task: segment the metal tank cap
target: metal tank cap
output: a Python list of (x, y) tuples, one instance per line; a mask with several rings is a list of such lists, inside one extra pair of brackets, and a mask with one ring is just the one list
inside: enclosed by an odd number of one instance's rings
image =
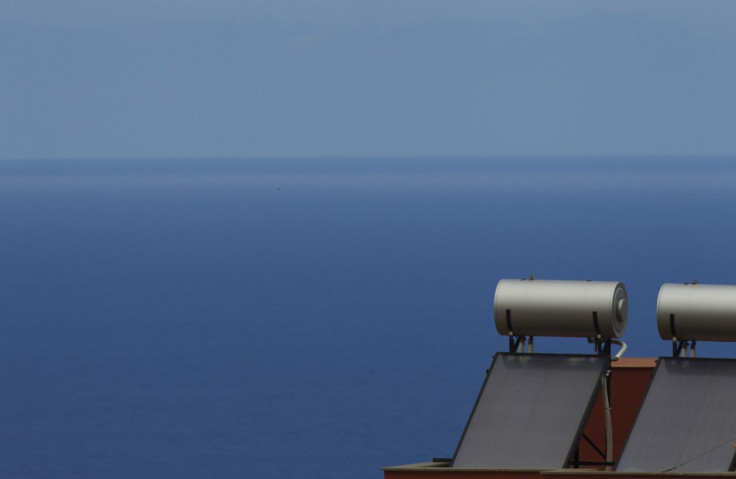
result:
[(622, 323), (626, 321), (628, 314), (628, 304), (626, 298), (619, 298), (617, 303), (616, 312), (616, 318), (617, 322)]

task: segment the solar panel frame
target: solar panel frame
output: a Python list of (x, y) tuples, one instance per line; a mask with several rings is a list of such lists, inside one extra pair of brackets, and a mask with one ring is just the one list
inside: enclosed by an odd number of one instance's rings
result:
[[(699, 454), (686, 456), (684, 460), (678, 459), (662, 460), (661, 456), (650, 452), (645, 456), (650, 458), (649, 467), (644, 467), (641, 462), (627, 458), (629, 448), (642, 448), (637, 442), (636, 436), (642, 426), (649, 419), (641, 419), (649, 413), (648, 408), (655, 408), (656, 413), (660, 414), (667, 409), (668, 401), (660, 401), (659, 392), (656, 388), (666, 388), (657, 384), (665, 373), (659, 373), (660, 370), (666, 370), (668, 364), (683, 366), (687, 364), (699, 364), (704, 367), (710, 364), (730, 365), (733, 369), (733, 375), (732, 392), (736, 392), (736, 360), (723, 358), (685, 358), (659, 357), (642, 402), (636, 415), (632, 426), (623, 445), (620, 456), (617, 461), (616, 470), (620, 472), (641, 472), (704, 473), (733, 471), (736, 467), (736, 444), (728, 444), (736, 442), (736, 412), (731, 418), (734, 429), (728, 440), (715, 443), (715, 447), (700, 450)], [(726, 450), (720, 456), (719, 464), (728, 464), (724, 467), (702, 466), (706, 462), (702, 458), (722, 448)], [(695, 407), (691, 403), (686, 409), (695, 413), (706, 411), (713, 412), (713, 408)], [(659, 435), (670, 440), (678, 436), (669, 432)], [(694, 397), (703, 397), (702, 391), (696, 391)], [(678, 392), (688, 390), (680, 386), (675, 388)], [(725, 423), (723, 416), (719, 416), (718, 423)], [(702, 379), (705, 375), (699, 374), (692, 377)], [(673, 399), (677, 399), (678, 395), (673, 395)]]
[[(466, 468), (501, 469), (551, 469), (564, 467), (571, 462), (601, 387), (601, 380), (610, 367), (610, 357), (594, 355), (544, 354), (526, 354), (496, 353), (483, 383), (452, 459), (452, 467)], [(535, 362), (550, 361), (584, 360), (591, 371), (585, 371), (593, 377), (585, 380), (586, 385), (582, 393), (572, 392), (571, 395), (588, 394), (579, 401), (583, 403), (585, 407), (574, 409), (574, 414), (578, 416), (574, 429), (569, 429), (567, 435), (571, 438), (569, 446), (564, 452), (564, 458), (561, 454), (555, 455), (561, 460), (541, 459), (537, 457), (526, 459), (521, 463), (516, 458), (512, 459), (506, 458), (499, 462), (492, 461), (479, 464), (475, 461), (469, 461), (463, 456), (462, 464), (458, 464), (458, 458), (463, 447), (476, 414), (493, 377), (494, 369), (505, 358)], [(523, 434), (516, 437), (525, 439), (537, 436), (533, 434)], [(524, 385), (524, 381), (529, 378), (519, 377), (517, 381)], [(563, 384), (557, 388), (564, 391), (568, 384)], [(485, 450), (490, 450), (492, 446), (484, 446)], [(564, 370), (565, 375), (571, 372)], [(526, 411), (532, 414), (536, 411)], [(553, 384), (550, 378), (546, 378)], [(503, 434), (504, 430), (498, 433)]]

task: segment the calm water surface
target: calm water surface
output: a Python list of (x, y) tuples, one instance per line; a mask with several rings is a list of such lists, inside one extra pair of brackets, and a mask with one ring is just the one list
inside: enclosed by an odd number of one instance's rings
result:
[[(228, 478), (257, 477), (381, 478), (380, 467), (452, 455), (494, 352), (506, 348), (491, 321), (492, 294), (498, 279), (509, 277), (625, 281), (631, 304), (626, 340), (633, 356), (667, 355), (669, 345), (658, 338), (654, 317), (657, 290), (662, 282), (736, 283), (735, 233), (736, 164), (726, 159), (556, 159), (64, 161), (0, 162), (0, 376), (0, 475), (29, 478)], [(586, 342), (538, 339), (539, 351), (590, 353)], [(699, 353), (736, 357), (735, 347), (703, 345)]]

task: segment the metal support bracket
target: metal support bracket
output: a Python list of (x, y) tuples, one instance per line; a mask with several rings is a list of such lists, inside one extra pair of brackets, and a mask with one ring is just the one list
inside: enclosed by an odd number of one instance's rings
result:
[(679, 341), (676, 337), (672, 337), (672, 355), (674, 359), (679, 358), (682, 352), (683, 348), (686, 348), (688, 342), (687, 340)]
[(601, 458), (605, 460), (606, 458), (606, 454), (584, 433), (583, 432), (582, 437), (598, 454)]
[(519, 345), (526, 338), (523, 336), (515, 336), (510, 330), (509, 335), (509, 353), (513, 354), (516, 353)]
[[(614, 466), (617, 464), (615, 462), (603, 461), (580, 461), (580, 451), (578, 446), (575, 451), (574, 456), (571, 462), (572, 467), (578, 470), (580, 466)], [(583, 435), (583, 436), (599, 454), (601, 454), (600, 450), (593, 444), (587, 436)]]
[(595, 353), (600, 356), (606, 355), (610, 357), (611, 351), (611, 342), (609, 338), (604, 340), (599, 336), (594, 338), (595, 348)]

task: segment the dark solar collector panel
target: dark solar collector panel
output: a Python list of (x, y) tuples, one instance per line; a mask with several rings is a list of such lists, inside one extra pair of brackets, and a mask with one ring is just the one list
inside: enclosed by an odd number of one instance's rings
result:
[(660, 358), (651, 383), (617, 465), (617, 471), (668, 472), (723, 472), (729, 470), (734, 456), (734, 444), (736, 440), (736, 360), (694, 358)]
[(531, 354), (527, 355), (497, 354), (490, 369), (453, 459), (453, 468), (497, 468), (530, 469), (562, 468), (569, 462), (579, 439), (601, 383), (601, 379), (609, 364), (608, 357)]

